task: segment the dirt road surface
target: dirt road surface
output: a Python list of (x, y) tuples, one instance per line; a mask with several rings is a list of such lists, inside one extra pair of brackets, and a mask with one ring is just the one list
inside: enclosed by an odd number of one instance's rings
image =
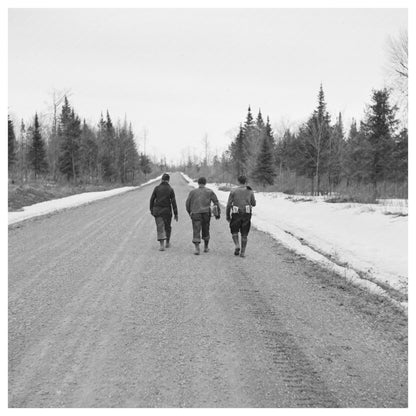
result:
[(254, 230), (250, 233), (246, 258), (235, 257), (225, 215), (218, 221), (212, 220), (211, 252), (195, 257), (191, 240), (191, 224), (184, 207), (190, 188), (178, 173), (170, 181), (176, 192), (179, 209), (179, 223), (173, 222), (172, 248), (159, 253), (154, 220), (149, 213), (148, 203), (153, 185), (99, 202), (22, 223), (9, 228), (9, 407), (407, 407), (407, 319), (387, 302), (345, 283), (342, 279), (291, 253), (265, 233)]

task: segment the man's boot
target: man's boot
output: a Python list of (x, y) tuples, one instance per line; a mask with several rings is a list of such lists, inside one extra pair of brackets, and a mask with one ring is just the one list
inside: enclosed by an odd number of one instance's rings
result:
[(165, 247), (168, 248), (170, 247), (170, 240), (168, 239), (167, 238)]
[(233, 234), (232, 237), (233, 241), (235, 245), (235, 248), (234, 255), (238, 256), (240, 253), (240, 249), (239, 238), (238, 234)]
[(245, 252), (247, 244), (247, 237), (242, 237), (242, 243), (241, 248), (240, 257), (245, 257)]
[(160, 246), (159, 251), (164, 251), (165, 249), (165, 240), (160, 240)]
[(204, 251), (205, 253), (209, 252), (209, 246), (208, 248), (209, 243), (210, 242), (205, 240), (204, 243)]
[(195, 253), (195, 255), (199, 255), (200, 253), (200, 243), (194, 243), (195, 247), (194, 255)]

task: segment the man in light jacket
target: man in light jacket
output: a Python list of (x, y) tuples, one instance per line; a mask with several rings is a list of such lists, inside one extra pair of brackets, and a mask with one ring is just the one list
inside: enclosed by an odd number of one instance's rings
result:
[(200, 177), (198, 180), (198, 187), (190, 192), (186, 201), (186, 209), (192, 220), (193, 232), (193, 237), (192, 241), (195, 246), (194, 254), (199, 255), (200, 251), (201, 234), (204, 241), (204, 252), (208, 252), (209, 250), (210, 229), (211, 207), (212, 202), (214, 205), (214, 214), (216, 219), (220, 219), (220, 209), (218, 199), (214, 192), (210, 189), (206, 187), (206, 178)]

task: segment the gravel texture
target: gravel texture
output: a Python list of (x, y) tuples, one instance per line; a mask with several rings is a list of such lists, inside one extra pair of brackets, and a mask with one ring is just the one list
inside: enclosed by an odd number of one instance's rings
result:
[(269, 236), (254, 229), (250, 232), (246, 258), (235, 257), (226, 217), (211, 222), (211, 252), (193, 255), (191, 222), (184, 208), (186, 196), (191, 189), (177, 173), (170, 181), (177, 195), (179, 223), (173, 222), (172, 247), (159, 253), (154, 220), (149, 213), (149, 198), (154, 185), (95, 203), (9, 227), (9, 407), (407, 407), (407, 318), (385, 301), (352, 286), (331, 273), (285, 249)]

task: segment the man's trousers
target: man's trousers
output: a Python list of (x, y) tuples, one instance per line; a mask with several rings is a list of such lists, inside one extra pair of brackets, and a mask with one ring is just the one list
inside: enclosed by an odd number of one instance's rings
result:
[(170, 209), (155, 207), (153, 211), (153, 214), (155, 218), (156, 225), (157, 231), (157, 241), (166, 240), (170, 240), (171, 232), (171, 228), (172, 214)]
[(201, 233), (203, 241), (208, 242), (210, 238), (210, 235), (209, 231), (210, 227), (210, 221), (211, 217), (209, 212), (205, 213), (196, 213), (191, 215), (192, 220), (193, 232), (193, 236), (192, 243), (201, 243)]

